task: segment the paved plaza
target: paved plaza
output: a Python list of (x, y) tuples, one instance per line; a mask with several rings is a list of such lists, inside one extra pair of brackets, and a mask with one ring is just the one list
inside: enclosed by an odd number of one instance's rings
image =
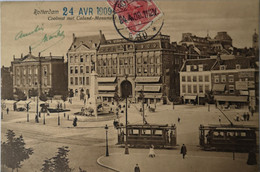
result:
[[(72, 111), (66, 113), (65, 118), (63, 113), (51, 113), (50, 116), (45, 116), (46, 122), (43, 126), (43, 115), (40, 119), (39, 124), (34, 122), (35, 113), (30, 112), (30, 121), (26, 122), (27, 113), (10, 111), (8, 115), (4, 111), (4, 118), (1, 122), (2, 130), (2, 134), (1, 139), (6, 141), (5, 134), (8, 129), (14, 130), (17, 136), (22, 134), (26, 143), (26, 147), (32, 147), (35, 153), (27, 160), (23, 162), (23, 167), (18, 171), (22, 172), (35, 171), (39, 172), (45, 159), (54, 156), (58, 147), (65, 146), (69, 146), (69, 151), (70, 166), (75, 169), (81, 168), (91, 172), (101, 171), (108, 172), (113, 170), (100, 166), (97, 161), (101, 164), (124, 172), (133, 171), (134, 165), (138, 163), (142, 171), (172, 171), (173, 168), (177, 171), (218, 171), (216, 167), (221, 167), (221, 171), (247, 171), (252, 172), (257, 171), (258, 166), (249, 166), (246, 164), (248, 153), (235, 153), (235, 160), (233, 160), (233, 154), (228, 152), (214, 152), (203, 151), (198, 147), (199, 143), (199, 132), (198, 128), (200, 124), (219, 124), (219, 116), (221, 116), (221, 123), (229, 124), (228, 121), (213, 104), (210, 108), (208, 112), (208, 106), (180, 105), (175, 105), (173, 110), (172, 105), (162, 105), (158, 104), (155, 113), (150, 112), (146, 109), (145, 114), (147, 122), (153, 124), (176, 124), (177, 128), (177, 148), (170, 150), (160, 149), (155, 149), (156, 158), (148, 158), (149, 149), (139, 149), (129, 148), (130, 155), (124, 155), (124, 149), (116, 145), (117, 141), (117, 132), (113, 126), (113, 120), (117, 117), (114, 115), (106, 115), (97, 117), (86, 117), (78, 116), (78, 126), (74, 128), (72, 124), (74, 116), (73, 113), (79, 111), (84, 106), (83, 102), (73, 102), (73, 104), (66, 103), (67, 108)], [(228, 110), (224, 111), (234, 124), (240, 124), (258, 126), (258, 114), (254, 114), (249, 121), (243, 121), (237, 122), (233, 120), (236, 115), (242, 115), (247, 109), (241, 109), (237, 110)], [(140, 104), (131, 104), (128, 110), (128, 121), (131, 123), (142, 123), (142, 116), (138, 109), (140, 109)], [(110, 152), (110, 157), (104, 157), (105, 151), (105, 128), (106, 123), (109, 127), (108, 132), (109, 154)], [(180, 154), (180, 145), (184, 143), (188, 150), (187, 157), (184, 161)], [(120, 115), (120, 122), (125, 123), (125, 116), (122, 112)], [(60, 115), (60, 126), (56, 121)], [(176, 121), (180, 117), (180, 124)], [(66, 118), (69, 114), (69, 120)], [(9, 169), (4, 171), (10, 172)]]

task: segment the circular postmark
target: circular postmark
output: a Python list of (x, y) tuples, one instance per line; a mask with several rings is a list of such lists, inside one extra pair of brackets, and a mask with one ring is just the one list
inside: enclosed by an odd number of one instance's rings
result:
[(159, 8), (152, 0), (115, 0), (114, 3), (110, 3), (111, 6), (113, 6), (114, 13), (113, 14), (113, 22), (116, 29), (119, 34), (125, 39), (132, 42), (143, 42), (151, 40), (159, 34), (164, 24), (164, 20), (162, 11)]

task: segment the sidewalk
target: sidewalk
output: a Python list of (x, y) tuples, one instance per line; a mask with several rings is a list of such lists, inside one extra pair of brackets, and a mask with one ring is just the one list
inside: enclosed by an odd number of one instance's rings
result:
[[(170, 172), (174, 171), (179, 172), (245, 172), (254, 172), (258, 171), (258, 165), (250, 166), (246, 164), (247, 160), (247, 154), (241, 154), (237, 153), (234, 161), (232, 157), (232, 153), (218, 152), (188, 152), (188, 155), (183, 160), (181, 155), (178, 150), (155, 150), (156, 154), (156, 158), (148, 158), (148, 149), (135, 150), (129, 149), (130, 155), (125, 155), (122, 148), (122, 152), (118, 153), (110, 153), (109, 157), (103, 156), (97, 160), (98, 164), (102, 166), (114, 170), (112, 171), (129, 172), (134, 172), (134, 168), (137, 162), (142, 172), (156, 172), (160, 171), (165, 172)], [(200, 155), (191, 155), (196, 153)]]

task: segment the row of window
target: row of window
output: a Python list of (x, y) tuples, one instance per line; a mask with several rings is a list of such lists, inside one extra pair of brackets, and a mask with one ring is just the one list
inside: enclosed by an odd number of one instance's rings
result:
[(70, 77), (70, 85), (89, 85), (90, 84), (90, 80), (89, 77)]
[(204, 93), (208, 91), (209, 91), (209, 85), (182, 85), (182, 93), (196, 93), (194, 94), (200, 93)]
[(75, 74), (82, 73), (80, 74), (85, 73), (90, 73), (91, 71), (90, 70), (90, 66), (73, 66), (75, 67), (71, 66), (70, 69), (70, 74), (74, 74), (73, 73)]
[(203, 76), (201, 75), (197, 76), (189, 76), (185, 77), (187, 76), (182, 76), (182, 82), (209, 82), (209, 75), (205, 75), (204, 77), (204, 81), (203, 78)]
[(70, 63), (75, 63), (82, 62), (80, 63), (87, 62), (91, 62), (91, 59), (93, 59), (93, 55), (81, 55), (79, 56), (70, 56)]
[[(220, 65), (220, 70), (226, 70), (226, 67), (228, 66), (224, 65)], [(236, 64), (236, 69), (241, 69), (241, 65), (240, 64)]]
[(221, 83), (219, 82), (226, 83), (227, 81), (231, 83), (234, 82), (234, 75), (228, 75), (228, 78), (227, 75), (215, 75), (214, 78), (214, 82), (217, 83)]
[[(209, 91), (209, 85), (198, 85), (200, 86), (196, 85), (182, 85), (182, 93), (192, 93), (196, 94), (199, 93), (205, 93), (205, 92)], [(235, 86), (233, 85), (229, 85), (229, 90), (227, 90), (225, 91), (231, 93), (229, 94), (234, 94), (235, 88)], [(204, 92), (203, 90), (203, 86), (205, 90)]]
[(196, 66), (198, 65), (187, 65), (186, 68), (187, 73), (188, 72), (196, 70), (201, 71), (203, 71), (203, 64), (199, 64), (201, 65)]
[[(36, 74), (37, 76), (38, 72), (38, 67), (32, 67), (26, 68), (20, 67), (22, 68), (16, 67), (16, 74), (18, 75), (22, 74), (20, 75), (25, 75), (27, 74), (29, 75)], [(46, 76), (47, 76), (47, 66), (44, 66), (43, 69), (43, 75)]]
[[(16, 85), (18, 86), (22, 85), (21, 86), (29, 85), (30, 86), (37, 86), (38, 84), (38, 80), (36, 76), (34, 79), (30, 78), (26, 79), (27, 78), (24, 78), (20, 79), (22, 78), (17, 78), (16, 81)], [(43, 85), (45, 86), (50, 85), (50, 82), (48, 82), (48, 78), (46, 77), (44, 77), (43, 80)]]
[[(161, 72), (161, 67), (159, 66), (146, 66), (140, 67), (142, 66), (137, 66), (137, 73), (139, 74), (143, 74), (141, 73), (146, 74), (146, 73), (153, 74), (160, 74)], [(117, 74), (117, 72), (118, 68), (112, 68), (98, 67), (97, 69), (97, 73), (103, 75), (101, 76)], [(125, 67), (120, 67), (119, 69), (119, 73), (120, 75), (129, 74), (133, 74), (133, 70), (132, 66), (123, 66)]]

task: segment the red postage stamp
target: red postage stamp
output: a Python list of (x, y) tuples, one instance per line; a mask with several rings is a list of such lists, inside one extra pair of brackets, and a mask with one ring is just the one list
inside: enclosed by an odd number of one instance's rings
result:
[(163, 14), (162, 12), (156, 4), (151, 0), (107, 0), (110, 5), (114, 10), (114, 12), (117, 16), (117, 20), (119, 21), (117, 27), (118, 30), (127, 29), (131, 35), (131, 36), (135, 37), (137, 33), (138, 34), (145, 31), (159, 19), (160, 19)]

